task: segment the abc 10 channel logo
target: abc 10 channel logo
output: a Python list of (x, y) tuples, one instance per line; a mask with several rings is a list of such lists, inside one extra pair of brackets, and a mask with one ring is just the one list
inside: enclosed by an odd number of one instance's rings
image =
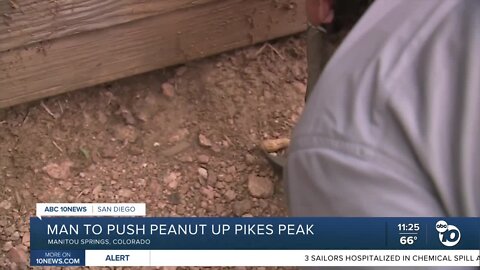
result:
[(456, 226), (447, 224), (447, 222), (443, 220), (441, 220), (437, 222), (435, 227), (439, 234), (439, 237), (440, 241), (443, 245), (448, 247), (452, 247), (458, 244), (461, 238), (461, 233), (459, 229)]

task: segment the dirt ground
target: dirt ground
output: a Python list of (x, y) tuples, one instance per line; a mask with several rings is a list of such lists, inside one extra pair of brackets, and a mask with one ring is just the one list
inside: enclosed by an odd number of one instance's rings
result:
[(29, 230), (29, 217), (35, 215), (35, 203), (44, 202), (146, 202), (147, 216), (286, 216), (286, 199), (281, 178), (275, 173), (257, 147), (263, 139), (288, 137), (302, 110), (306, 81), (306, 62), (305, 37), (301, 35), (243, 49), (169, 68), (7, 109), (0, 112), (0, 269), (16, 269), (28, 264), (30, 239)]

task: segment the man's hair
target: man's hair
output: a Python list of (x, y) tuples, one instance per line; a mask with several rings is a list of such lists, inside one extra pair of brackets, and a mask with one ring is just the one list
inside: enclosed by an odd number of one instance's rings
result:
[(337, 0), (333, 2), (334, 19), (331, 25), (327, 26), (330, 33), (337, 33), (344, 30), (348, 30), (352, 28), (358, 20), (365, 12), (374, 0)]

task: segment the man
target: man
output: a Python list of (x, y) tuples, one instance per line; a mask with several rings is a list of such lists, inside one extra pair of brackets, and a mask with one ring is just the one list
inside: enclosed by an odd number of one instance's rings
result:
[[(291, 215), (296, 216), (354, 216), (377, 217), (406, 216), (459, 216), (478, 217), (480, 213), (480, 83), (480, 1), (458, 0), (435, 0), (407, 1), (401, 0), (376, 0), (353, 28), (325, 67), (309, 96), (304, 112), (294, 131), (284, 174), (287, 185)], [(309, 2), (311, 24), (329, 23), (336, 18), (329, 10), (330, 1), (313, 0)]]
[[(447, 1), (439, 0), (406, 1), (402, 0), (376, 0), (344, 40), (326, 66), (309, 97), (303, 114), (294, 132), (289, 150), (287, 167), (284, 175), (287, 182), (291, 213), (295, 216), (480, 216), (480, 67), (480, 1), (458, 0)], [(309, 15), (312, 24), (328, 22), (336, 17), (320, 4), (332, 2), (316, 0), (316, 9)]]

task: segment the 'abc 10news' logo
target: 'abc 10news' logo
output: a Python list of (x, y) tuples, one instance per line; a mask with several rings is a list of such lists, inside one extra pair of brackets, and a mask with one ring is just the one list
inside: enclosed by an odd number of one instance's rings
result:
[(446, 246), (448, 247), (452, 247), (458, 244), (461, 238), (461, 233), (459, 229), (456, 226), (447, 224), (447, 222), (443, 220), (441, 220), (437, 222), (435, 227), (439, 234), (439, 238), (441, 243)]

